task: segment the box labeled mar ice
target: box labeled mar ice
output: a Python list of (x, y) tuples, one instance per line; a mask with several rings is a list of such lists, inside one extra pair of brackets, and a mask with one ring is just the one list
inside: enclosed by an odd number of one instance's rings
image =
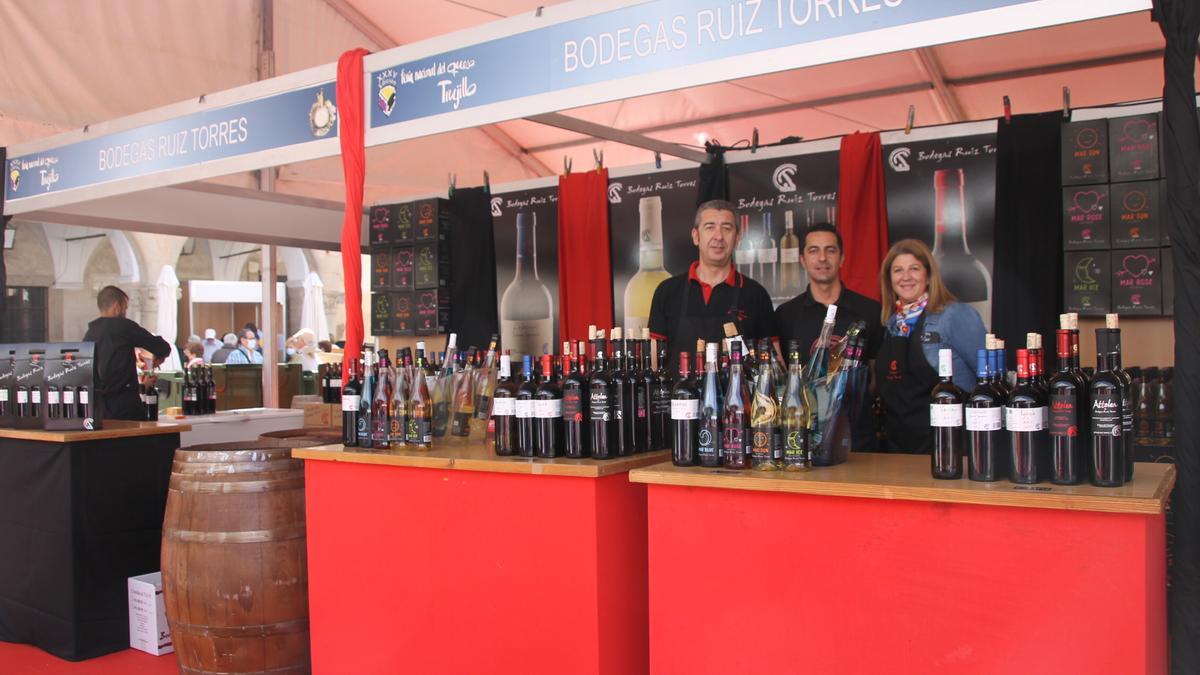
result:
[(161, 571), (128, 578), (128, 591), (130, 638), (130, 647), (156, 656), (174, 652), (170, 628), (166, 618)]

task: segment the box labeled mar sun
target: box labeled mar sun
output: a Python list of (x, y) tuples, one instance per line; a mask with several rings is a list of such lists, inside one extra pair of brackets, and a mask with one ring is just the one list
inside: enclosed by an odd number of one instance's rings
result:
[(1063, 188), (1063, 242), (1065, 250), (1080, 250), (1109, 248), (1110, 242), (1109, 205), (1109, 186), (1105, 185), (1088, 186)]
[(1113, 283), (1112, 292), (1113, 310), (1119, 314), (1142, 315), (1161, 315), (1162, 309), (1163, 285), (1161, 275), (1160, 248), (1143, 249), (1113, 250), (1111, 256)]
[(1063, 124), (1061, 140), (1062, 186), (1105, 183), (1108, 181), (1108, 128), (1106, 120), (1093, 120)]
[(1159, 191), (1159, 181), (1139, 181), (1141, 182), (1115, 183), (1110, 188), (1110, 218), (1112, 246), (1116, 248), (1138, 248), (1158, 246), (1160, 242), (1160, 232), (1163, 219)]

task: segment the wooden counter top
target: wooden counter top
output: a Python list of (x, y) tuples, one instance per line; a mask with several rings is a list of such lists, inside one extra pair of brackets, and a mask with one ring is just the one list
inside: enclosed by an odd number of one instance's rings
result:
[(865, 498), (890, 499), (1142, 514), (1161, 514), (1175, 482), (1176, 470), (1173, 464), (1136, 463), (1133, 482), (1118, 488), (1100, 488), (1089, 485), (1059, 486), (1045, 482), (1032, 485), (1019, 485), (1007, 481), (975, 482), (967, 479), (943, 480), (931, 478), (929, 457), (925, 455), (851, 453), (850, 461), (833, 467), (818, 467), (803, 473), (782, 472), (742, 471), (696, 467), (676, 467), (668, 462), (631, 471), (630, 481), (652, 484), (780, 492)]
[(418, 450), (405, 447), (385, 450), (362, 449), (335, 444), (293, 449), (293, 458), (409, 467), (542, 475), (550, 475), (594, 478), (627, 472), (632, 469), (661, 463), (669, 457), (669, 451), (661, 451), (608, 460), (555, 458), (551, 459), (497, 456), (490, 445), (480, 441), (456, 438), (436, 440), (430, 450)]
[(103, 429), (91, 431), (49, 431), (34, 429), (16, 429), (0, 428), (0, 439), (13, 439), (60, 443), (86, 442), (96, 440), (127, 438), (181, 433), (191, 430), (191, 425), (166, 422), (147, 422), (116, 420), (103, 420)]

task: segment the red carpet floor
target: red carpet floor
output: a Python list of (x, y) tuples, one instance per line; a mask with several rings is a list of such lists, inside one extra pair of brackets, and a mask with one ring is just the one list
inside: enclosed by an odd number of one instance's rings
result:
[(179, 673), (174, 653), (157, 657), (133, 649), (79, 662), (66, 661), (29, 645), (0, 642), (0, 672), (4, 675), (172, 675)]

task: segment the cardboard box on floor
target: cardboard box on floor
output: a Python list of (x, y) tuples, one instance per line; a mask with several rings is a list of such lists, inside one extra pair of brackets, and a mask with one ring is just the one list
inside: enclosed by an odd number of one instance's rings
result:
[(161, 571), (128, 578), (130, 647), (158, 656), (175, 652), (165, 611)]

